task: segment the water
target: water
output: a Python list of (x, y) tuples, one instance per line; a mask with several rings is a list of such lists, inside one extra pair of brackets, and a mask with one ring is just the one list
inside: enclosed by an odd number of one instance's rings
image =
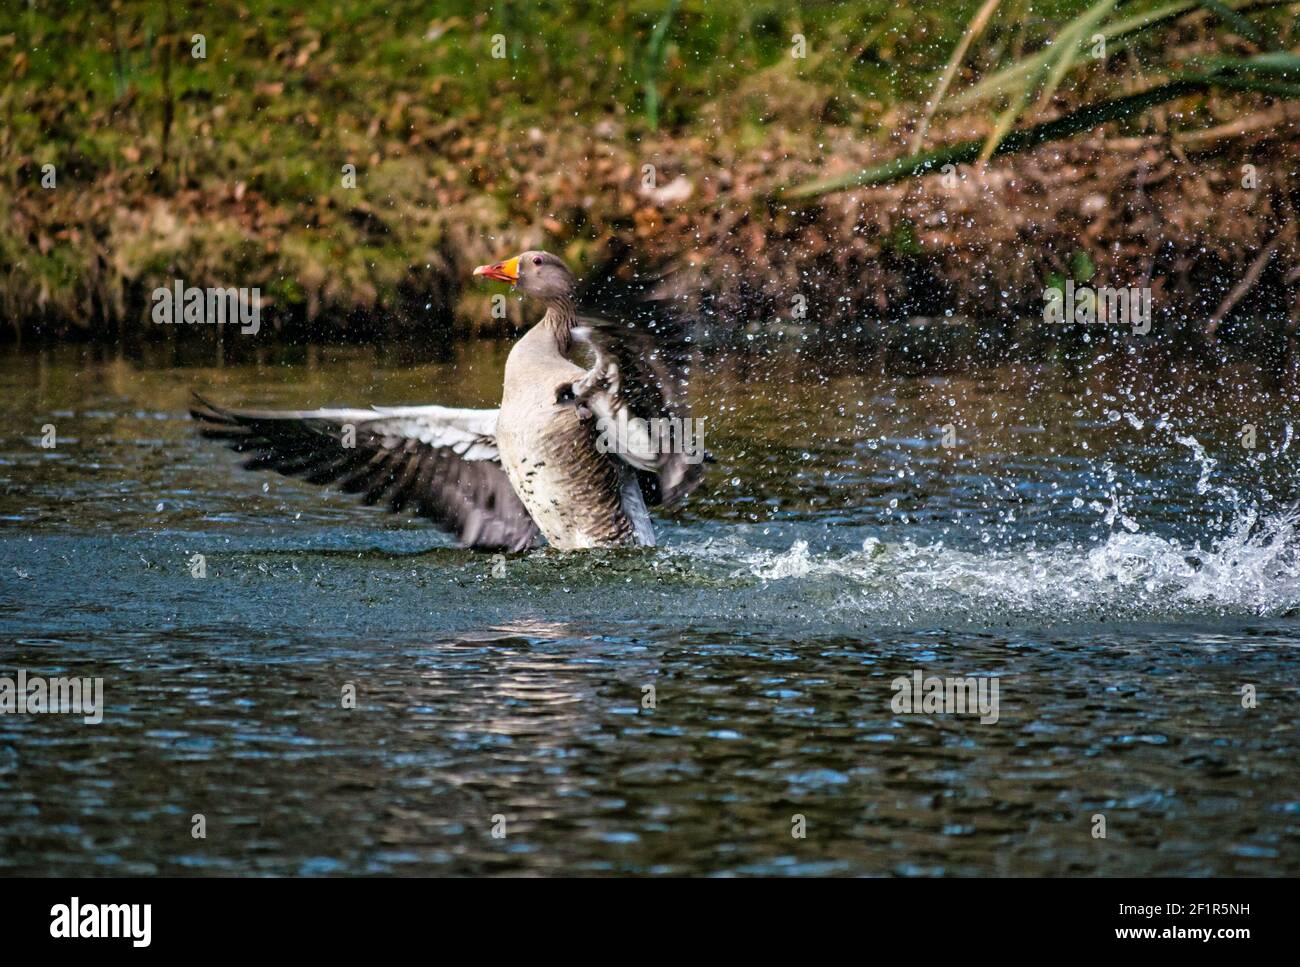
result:
[[(226, 367), (91, 349), (6, 350), (0, 362), (0, 674), (103, 676), (107, 709), (99, 726), (72, 716), (0, 716), (0, 871), (9, 874), (490, 874), (1300, 874), (1300, 785), (1297, 781), (1300, 566), (1294, 509), (1300, 493), (1300, 394), (1289, 372), (1138, 365), (1113, 352), (1059, 367), (1016, 365), (949, 377), (903, 377), (828, 354), (710, 360), (697, 405), (716, 464), (690, 506), (661, 524), (658, 550), (512, 556), (496, 577), (491, 557), (460, 551), (423, 522), (390, 516), (300, 482), (240, 471), (235, 455), (195, 439), (184, 410), (191, 386), (225, 402), (293, 406), (365, 402), (494, 405), (506, 346), (477, 342), (442, 363), (391, 359), (364, 349), (302, 350)], [(895, 713), (893, 680), (919, 669), (927, 676), (997, 677), (1001, 705), (995, 725), (973, 716)], [(190, 576), (193, 554), (205, 556), (207, 578)], [(55, 426), (57, 448), (40, 447), (44, 425)], [(201, 813), (207, 838), (190, 835)]]

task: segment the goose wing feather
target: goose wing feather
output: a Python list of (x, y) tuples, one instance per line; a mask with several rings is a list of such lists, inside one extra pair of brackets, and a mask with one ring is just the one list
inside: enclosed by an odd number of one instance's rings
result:
[(347, 493), (361, 494), (366, 505), (383, 503), (392, 511), (411, 511), (457, 537), (463, 546), (483, 550), (519, 551), (539, 545), (541, 533), (511, 486), (501, 464), (495, 440), (497, 410), (473, 410), (435, 406), (281, 411), (225, 408), (196, 395), (190, 411), (203, 436), (220, 440), (247, 457), (245, 468), (273, 470), (318, 484), (332, 484)]
[[(671, 506), (679, 502), (703, 481), (701, 441), (696, 433), (684, 433), (687, 427), (697, 431), (698, 423), (692, 419), (688, 402), (692, 352), (684, 323), (672, 313), (654, 311), (648, 305), (629, 319), (583, 314), (572, 333), (574, 339), (590, 348), (594, 358), (590, 373), (597, 388), (588, 398), (593, 411), (611, 427), (629, 426), (624, 446), (615, 452), (637, 470), (648, 504)], [(634, 418), (651, 425), (656, 419), (664, 432), (655, 443), (638, 435)]]

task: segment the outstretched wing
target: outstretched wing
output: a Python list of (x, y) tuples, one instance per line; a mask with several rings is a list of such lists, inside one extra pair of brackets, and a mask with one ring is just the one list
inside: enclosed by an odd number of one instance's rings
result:
[(392, 512), (407, 509), (431, 520), (440, 528), (457, 536), (463, 546), (483, 550), (521, 551), (540, 544), (540, 532), (513, 489), (501, 465), (494, 437), (498, 410), (455, 409), (438, 406), (298, 411), (235, 410), (218, 406), (195, 394), (191, 412), (203, 436), (223, 441), (234, 450), (250, 455), (243, 465), (250, 470), (270, 469), (318, 484), (333, 484), (346, 493), (360, 493), (368, 506), (384, 502)]
[[(598, 417), (616, 427), (628, 426), (617, 454), (637, 470), (648, 504), (674, 505), (702, 482), (703, 443), (701, 422), (691, 417), (688, 398), (692, 356), (689, 322), (671, 297), (632, 299), (599, 314), (584, 312), (571, 334), (577, 342), (589, 348), (594, 356), (591, 373), (605, 390), (593, 393), (588, 401)], [(649, 435), (641, 435), (641, 425), (631, 420), (644, 421)]]

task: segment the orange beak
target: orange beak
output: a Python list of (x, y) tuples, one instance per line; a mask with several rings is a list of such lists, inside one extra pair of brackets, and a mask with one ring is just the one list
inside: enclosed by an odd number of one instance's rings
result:
[(480, 266), (474, 269), (473, 275), (506, 282), (514, 286), (519, 280), (519, 258), (515, 257), (510, 259), (490, 265)]

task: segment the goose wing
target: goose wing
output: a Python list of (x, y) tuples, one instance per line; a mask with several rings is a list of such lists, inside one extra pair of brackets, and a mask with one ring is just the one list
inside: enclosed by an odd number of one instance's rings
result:
[(498, 410), (472, 410), (436, 406), (288, 411), (229, 409), (195, 395), (190, 411), (203, 436), (223, 441), (235, 451), (250, 455), (243, 465), (248, 469), (269, 469), (318, 484), (333, 484), (346, 493), (362, 494), (365, 505), (385, 503), (390, 511), (410, 510), (456, 536), (463, 546), (475, 549), (517, 551), (537, 546), (541, 540), (538, 528), (513, 489), (501, 465), (495, 439)]
[[(690, 321), (680, 307), (680, 300), (668, 294), (672, 281), (662, 272), (623, 283), (615, 273), (606, 273), (598, 284), (589, 283), (580, 297), (580, 316), (571, 336), (592, 355), (586, 397), (597, 418), (622, 434), (616, 454), (636, 469), (648, 504), (673, 506), (703, 482), (702, 421), (692, 418), (688, 401), (693, 357)], [(649, 435), (641, 433), (643, 423)]]

